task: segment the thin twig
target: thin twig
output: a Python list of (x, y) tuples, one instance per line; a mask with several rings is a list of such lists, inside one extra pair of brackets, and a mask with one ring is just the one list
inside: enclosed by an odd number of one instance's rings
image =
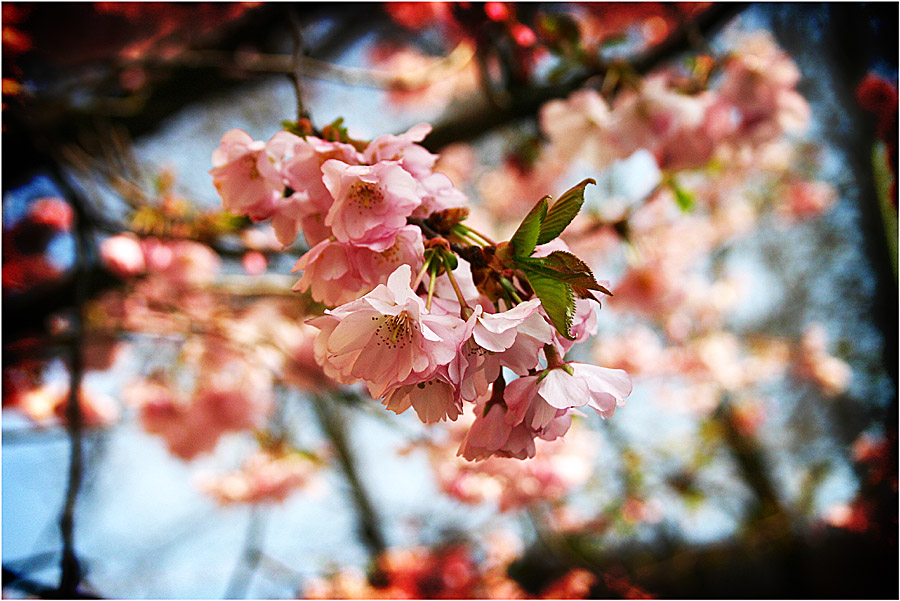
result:
[(304, 104), (304, 95), (302, 83), (302, 68), (305, 51), (302, 36), (302, 27), (293, 5), (289, 5), (287, 9), (290, 23), (290, 28), (294, 43), (294, 51), (290, 76), (295, 92), (297, 104), (297, 117), (298, 121), (309, 120), (309, 113)]
[(72, 322), (72, 340), (69, 356), (70, 379), (69, 396), (66, 408), (66, 426), (70, 441), (70, 454), (67, 489), (60, 524), (63, 547), (60, 583), (57, 592), (62, 596), (76, 596), (81, 579), (81, 569), (74, 545), (74, 511), (83, 475), (82, 437), (83, 419), (80, 397), (84, 368), (82, 353), (84, 334), (84, 320), (83, 309), (90, 291), (90, 232), (85, 206), (80, 196), (68, 183), (58, 165), (54, 165), (56, 179), (72, 205), (75, 216), (74, 240), (75, 244), (75, 270), (74, 306), (76, 315)]
[(262, 540), (269, 516), (269, 512), (267, 508), (255, 505), (251, 508), (243, 550), (227, 587), (224, 599), (240, 599), (245, 598), (252, 578), (259, 565), (261, 557)]

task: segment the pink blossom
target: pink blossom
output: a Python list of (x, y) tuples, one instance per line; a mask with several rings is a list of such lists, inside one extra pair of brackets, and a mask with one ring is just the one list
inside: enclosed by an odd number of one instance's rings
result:
[(522, 459), (533, 457), (535, 453), (534, 438), (525, 428), (515, 428), (507, 423), (505, 416), (506, 410), (500, 403), (493, 403), (485, 410), (484, 405), (476, 405), (476, 418), (469, 430), (458, 451), (458, 455), (469, 461), (482, 460), (492, 456), (511, 457)]
[(529, 426), (537, 430), (543, 430), (555, 419), (562, 416), (558, 412), (588, 405), (605, 418), (613, 416), (617, 406), (624, 406), (624, 399), (631, 394), (632, 386), (631, 379), (625, 371), (576, 362), (569, 362), (562, 366), (545, 370), (542, 374), (522, 377), (507, 385), (504, 396), (509, 412), (506, 417), (513, 425), (526, 420)]
[(360, 277), (367, 286), (366, 292), (378, 284), (386, 283), (388, 278), (399, 266), (404, 264), (409, 265), (414, 272), (418, 272), (424, 263), (424, 246), (421, 230), (415, 225), (406, 225), (399, 229), (392, 245), (381, 251), (372, 250), (366, 247), (349, 247), (348, 252), (352, 263), (357, 269)]
[(470, 461), (479, 461), (492, 456), (522, 459), (534, 457), (536, 452), (535, 439), (554, 440), (565, 434), (571, 424), (571, 417), (563, 411), (558, 412), (541, 430), (531, 427), (528, 420), (513, 422), (503, 403), (490, 403), (486, 404), (478, 404), (475, 408), (476, 418), (456, 454)]
[(350, 258), (348, 246), (336, 241), (324, 240), (312, 248), (299, 259), (292, 270), (294, 272), (302, 270), (303, 274), (293, 289), (305, 292), (309, 290), (314, 300), (321, 302), (327, 306), (337, 306), (357, 299), (362, 292), (365, 285)]
[(323, 181), (335, 200), (325, 217), (325, 225), (331, 227), (337, 240), (359, 246), (365, 246), (376, 251), (382, 251), (393, 245), (395, 236), (406, 223), (406, 218), (422, 203), (417, 193), (417, 182), (395, 162), (381, 162), (371, 166), (352, 166), (340, 161), (332, 159), (323, 164)]
[(382, 284), (361, 298), (328, 311), (324, 316), (311, 320), (310, 324), (321, 329), (316, 346), (322, 360), (344, 380), (355, 378), (366, 380), (374, 397), (380, 397), (393, 387), (428, 380), (441, 365), (446, 365), (454, 358), (461, 342), (459, 331), (465, 322), (451, 315), (434, 315), (426, 310), (424, 301), (411, 290), (411, 268), (407, 265), (400, 265), (390, 276), (386, 285)]
[(417, 216), (426, 217), (433, 212), (465, 206), (468, 202), (466, 195), (453, 186), (451, 179), (442, 173), (433, 173), (420, 180), (419, 192), (422, 198), (422, 204), (413, 214)]
[(383, 404), (390, 410), (398, 414), (402, 413), (412, 406), (423, 423), (429, 424), (447, 420), (455, 421), (462, 412), (463, 408), (455, 389), (446, 372), (446, 368), (439, 368), (432, 377), (427, 380), (398, 386), (387, 392), (384, 396)]
[(290, 149), (293, 156), (285, 161), (282, 172), (287, 183), (294, 192), (287, 198), (280, 201), (272, 218), (272, 222), (279, 240), (284, 245), (292, 244), (299, 229), (302, 229), (308, 244), (313, 245), (330, 236), (330, 229), (323, 229), (325, 217), (334, 200), (322, 179), (322, 166), (327, 160), (336, 159), (351, 165), (358, 165), (362, 156), (350, 145), (337, 142), (329, 142), (309, 135), (304, 139), (298, 137)]
[(597, 315), (594, 309), (594, 301), (583, 299), (576, 299), (576, 309), (572, 321), (570, 332), (573, 337), (571, 340), (564, 337), (553, 328), (554, 343), (561, 355), (565, 355), (576, 343), (581, 343), (597, 333)]
[(524, 375), (538, 364), (540, 350), (553, 340), (555, 330), (543, 316), (541, 302), (537, 299), (531, 299), (507, 311), (498, 313), (484, 313), (479, 304), (473, 317), (477, 320), (472, 335), (474, 340), (481, 348), (497, 354), (493, 356), (500, 364), (509, 368), (519, 375)]
[(320, 242), (297, 261), (292, 271), (304, 270), (301, 278), (294, 286), (295, 290), (305, 291), (310, 290), (314, 299), (331, 307), (349, 302), (370, 291), (377, 285), (386, 282), (389, 275), (401, 265), (406, 264), (418, 270), (424, 262), (424, 248), (420, 229), (410, 225), (399, 230), (391, 246), (381, 251), (374, 251), (366, 247), (357, 247), (330, 240)]
[(232, 129), (224, 134), (220, 145), (213, 153), (212, 160), (214, 168), (209, 172), (213, 177), (213, 182), (223, 200), (223, 205), (226, 210), (238, 215), (248, 215), (252, 220), (257, 221), (269, 218), (274, 211), (277, 201), (284, 196), (284, 184), (275, 160), (264, 142), (254, 140), (244, 130)]
[(518, 373), (525, 374), (538, 364), (541, 349), (552, 340), (553, 327), (539, 314), (540, 300), (533, 299), (520, 304), (508, 311), (497, 313), (485, 313), (480, 303), (467, 321), (463, 336), (465, 341), (449, 367), (449, 376), (462, 400), (472, 402), (482, 400), (488, 392), (489, 385), (497, 379), (503, 365)]
[(438, 157), (416, 143), (422, 141), (432, 129), (428, 123), (421, 123), (412, 127), (405, 133), (398, 136), (389, 134), (383, 135), (376, 138), (369, 144), (363, 154), (366, 162), (372, 164), (384, 161), (398, 161), (401, 167), (417, 179), (422, 180), (430, 175)]

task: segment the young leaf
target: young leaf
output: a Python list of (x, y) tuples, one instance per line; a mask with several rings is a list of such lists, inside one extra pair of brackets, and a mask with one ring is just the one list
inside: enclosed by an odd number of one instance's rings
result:
[(547, 214), (548, 200), (550, 196), (546, 196), (539, 200), (533, 208), (526, 216), (508, 243), (512, 248), (514, 257), (527, 257), (532, 254), (537, 243), (540, 231)]
[(524, 267), (523, 272), (554, 326), (561, 335), (570, 340), (574, 339), (571, 333), (571, 327), (575, 312), (575, 300), (573, 292), (570, 286), (564, 282), (542, 274)]
[(584, 202), (584, 192), (587, 184), (596, 184), (595, 180), (588, 178), (565, 192), (549, 209), (540, 229), (537, 244), (544, 244), (558, 237), (576, 216)]
[(521, 266), (544, 275), (565, 282), (574, 288), (596, 290), (608, 295), (612, 295), (607, 289), (596, 281), (589, 266), (573, 254), (565, 251), (554, 251), (549, 256), (516, 259), (516, 263)]

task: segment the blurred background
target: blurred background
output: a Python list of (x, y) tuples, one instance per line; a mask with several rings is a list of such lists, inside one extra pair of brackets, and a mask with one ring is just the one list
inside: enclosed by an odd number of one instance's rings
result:
[[(3, 19), (3, 270), (2, 564), (4, 596), (172, 598), (730, 598), (897, 597), (897, 4), (591, 3), (2, 3)], [(357, 141), (432, 123), (423, 145), (440, 156), (436, 167), (471, 199), (471, 223), (505, 240), (537, 199), (592, 177), (584, 208), (564, 238), (614, 293), (598, 312), (598, 334), (573, 358), (629, 371), (635, 391), (612, 419), (580, 416), (563, 442), (539, 446), (535, 459), (466, 462), (454, 456), (467, 419), (426, 427), (410, 412), (396, 416), (355, 388), (337, 388), (316, 368), (305, 320), (323, 308), (291, 288), (304, 241), (282, 249), (269, 225), (225, 214), (208, 170), (223, 133), (237, 127), (264, 141), (298, 117), (298, 93), (315, 128), (342, 127)]]

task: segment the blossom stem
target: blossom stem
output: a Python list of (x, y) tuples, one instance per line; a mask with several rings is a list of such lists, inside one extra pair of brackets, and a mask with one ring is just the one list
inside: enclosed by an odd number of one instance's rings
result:
[(459, 302), (461, 307), (461, 312), (463, 319), (467, 319), (471, 314), (471, 310), (468, 306), (466, 301), (456, 280), (452, 273), (452, 271), (447, 264), (445, 259), (445, 272), (449, 280)]
[(560, 356), (556, 348), (553, 344), (545, 344), (544, 349), (545, 355), (547, 359), (548, 369), (551, 369), (559, 367), (563, 367), (565, 363)]
[(457, 234), (473, 242), (479, 246), (496, 246), (496, 243), (491, 240), (490, 238), (467, 226), (460, 223), (453, 225), (453, 228)]
[(433, 255), (427, 257), (423, 266), (419, 273), (417, 275), (415, 280), (411, 287), (413, 291), (418, 287), (429, 268)]
[(505, 277), (501, 277), (500, 282), (506, 292), (509, 296), (514, 305), (519, 304), (523, 302), (521, 298), (518, 294), (510, 280)]
[(429, 270), (429, 275), (430, 279), (428, 289), (428, 293), (426, 303), (426, 309), (430, 311), (436, 282), (437, 278), (434, 272), (436, 270)]

